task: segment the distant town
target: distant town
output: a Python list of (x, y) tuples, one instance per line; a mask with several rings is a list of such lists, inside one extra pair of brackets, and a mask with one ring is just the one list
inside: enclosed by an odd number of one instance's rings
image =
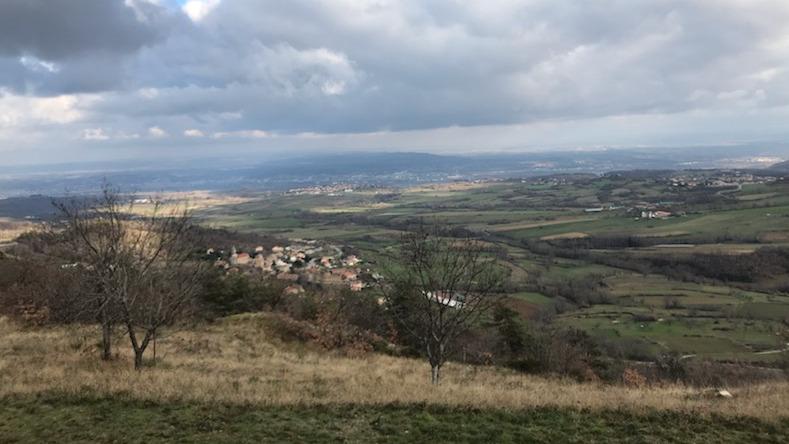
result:
[(230, 273), (266, 274), (291, 284), (283, 290), (287, 294), (300, 294), (305, 292), (305, 286), (335, 287), (348, 288), (352, 291), (358, 292), (380, 280), (380, 276), (362, 265), (362, 260), (354, 254), (345, 254), (342, 248), (333, 244), (311, 240), (294, 239), (290, 245), (274, 245), (269, 248), (258, 246), (251, 252), (240, 251), (234, 247), (228, 252), (211, 248), (206, 251), (206, 257), (214, 261), (214, 265)]

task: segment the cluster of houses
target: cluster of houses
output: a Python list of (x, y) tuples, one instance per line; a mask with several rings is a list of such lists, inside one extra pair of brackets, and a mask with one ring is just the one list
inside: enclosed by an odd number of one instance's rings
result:
[(773, 182), (777, 179), (771, 175), (762, 176), (742, 171), (734, 170), (732, 171), (717, 171), (712, 174), (705, 172), (689, 172), (676, 175), (668, 178), (668, 184), (673, 187), (678, 188), (691, 188), (702, 187), (717, 188), (730, 187), (747, 184), (757, 184)]
[(670, 211), (652, 210), (642, 210), (640, 218), (643, 219), (667, 219), (673, 215)]
[(347, 184), (333, 184), (329, 185), (324, 185), (290, 189), (286, 194), (295, 195), (325, 195), (334, 196), (346, 193), (350, 193), (354, 191), (354, 186)]
[(291, 283), (285, 290), (286, 295), (304, 293), (304, 285), (346, 287), (353, 291), (360, 291), (381, 277), (360, 267), (361, 261), (357, 256), (352, 254), (346, 255), (339, 247), (329, 244), (321, 244), (311, 239), (285, 246), (276, 245), (268, 249), (258, 245), (252, 252), (242, 252), (233, 247), (229, 254), (211, 249), (207, 249), (207, 256), (215, 259), (215, 265), (231, 272), (259, 272), (271, 275), (280, 280)]

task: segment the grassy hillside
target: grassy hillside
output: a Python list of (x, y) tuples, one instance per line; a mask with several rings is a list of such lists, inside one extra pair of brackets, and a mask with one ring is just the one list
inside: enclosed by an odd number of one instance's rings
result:
[(130, 366), (131, 351), (121, 346), (116, 362), (105, 363), (98, 360), (94, 332), (90, 327), (31, 329), (0, 320), (0, 416), (0, 434), (5, 442), (67, 441), (72, 442), (336, 442), (477, 442), (484, 441), (517, 442), (655, 442), (785, 442), (789, 433), (789, 401), (786, 397), (788, 383), (774, 383), (733, 389), (734, 399), (711, 398), (698, 389), (672, 385), (636, 388), (575, 382), (524, 375), (497, 368), (450, 364), (445, 371), (445, 380), (439, 387), (430, 386), (427, 366), (422, 361), (371, 354), (350, 357), (311, 349), (301, 343), (283, 342), (270, 335), (270, 315), (244, 315), (165, 336), (157, 345), (157, 365), (136, 373)]
[(788, 382), (746, 386), (735, 390), (736, 401), (730, 402), (704, 396), (701, 390), (677, 385), (659, 385), (636, 389), (620, 386), (581, 383), (527, 375), (496, 367), (449, 364), (444, 371), (444, 380), (438, 388), (430, 384), (428, 367), (424, 361), (370, 353), (357, 356), (343, 356), (311, 349), (300, 342), (281, 342), (271, 332), (272, 316), (263, 314), (234, 316), (213, 324), (171, 334), (157, 343), (157, 365), (142, 372), (135, 372), (128, 363), (132, 353), (119, 337), (119, 358), (110, 364), (98, 361), (96, 333), (92, 328), (70, 328), (24, 329), (5, 321), (0, 326), (0, 396), (34, 395), (55, 392), (67, 396), (105, 396), (165, 403), (179, 401), (257, 405), (355, 405), (424, 404), (450, 407), (511, 410), (548, 407), (605, 410), (623, 408), (635, 413), (644, 413), (657, 409), (708, 415), (746, 416), (767, 419), (789, 414)]

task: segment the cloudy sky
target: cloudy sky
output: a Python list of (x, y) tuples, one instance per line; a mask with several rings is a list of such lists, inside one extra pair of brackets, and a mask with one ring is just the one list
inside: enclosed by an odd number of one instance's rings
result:
[(6, 164), (108, 159), (206, 156), (215, 154), (274, 153), (319, 150), (414, 150), (452, 153), (557, 148), (726, 144), (753, 141), (779, 141), (789, 135), (789, 10), (787, 0), (484, 0), (1, 0), (0, 5), (0, 156)]

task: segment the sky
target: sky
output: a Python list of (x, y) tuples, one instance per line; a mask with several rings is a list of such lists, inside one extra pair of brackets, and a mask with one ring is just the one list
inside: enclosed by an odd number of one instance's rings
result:
[(654, 146), (694, 146), (783, 141), (789, 133), (789, 5), (786, 0), (419, 0), (1, 0), (0, 15), (0, 163), (9, 165), (121, 159), (185, 159), (216, 155), (270, 155), (315, 152), (398, 150), (457, 153)]

